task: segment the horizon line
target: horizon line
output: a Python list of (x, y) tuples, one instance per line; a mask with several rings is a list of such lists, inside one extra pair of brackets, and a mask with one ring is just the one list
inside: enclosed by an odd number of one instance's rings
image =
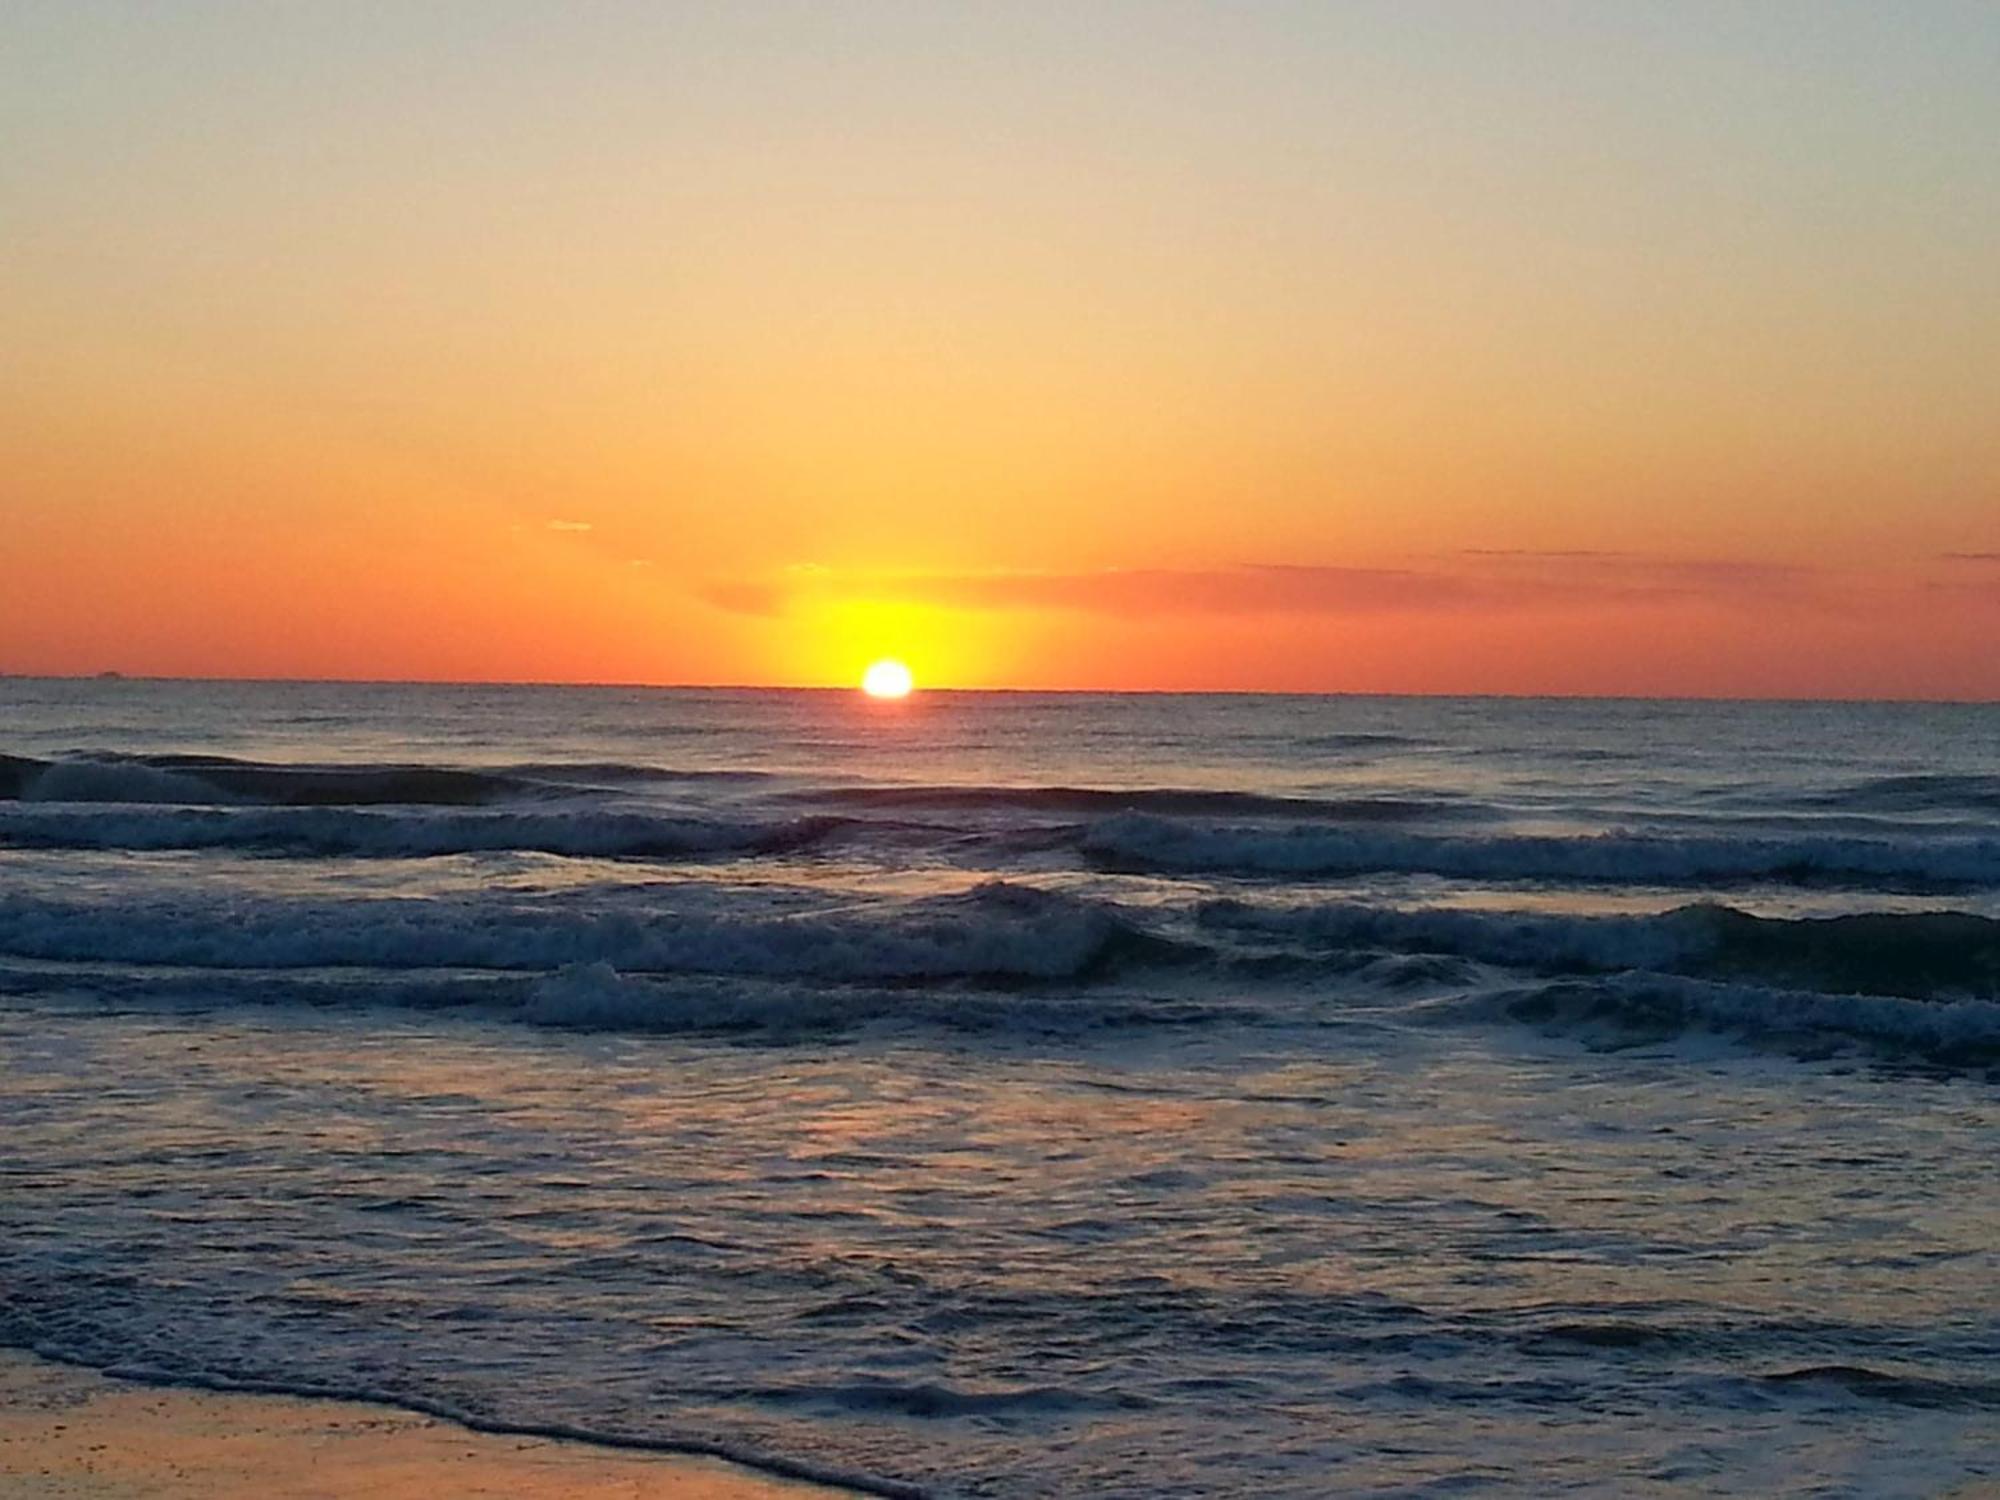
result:
[[(1756, 695), (1684, 693), (1666, 694), (1565, 691), (1536, 692), (1367, 689), (1150, 688), (979, 686), (919, 686), (913, 696), (976, 695), (1150, 697), (1368, 698), (1659, 703), (1804, 704), (1988, 707), (2000, 705), (2000, 697), (1840, 696), (1785, 694)], [(862, 694), (859, 686), (830, 684), (589, 681), (538, 679), (314, 677), (131, 673), (108, 669), (95, 672), (56, 673), (0, 671), (0, 682), (10, 681), (261, 685), (266, 686), (305, 686), (568, 689), (603, 691)]]

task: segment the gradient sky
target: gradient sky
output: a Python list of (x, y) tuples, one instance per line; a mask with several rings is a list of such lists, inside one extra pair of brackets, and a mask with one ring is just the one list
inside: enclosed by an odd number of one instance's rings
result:
[(0, 671), (760, 683), (852, 683), (873, 655), (900, 654), (932, 685), (2000, 697), (2000, 5), (1977, 3), (1007, 3), (94, 3), (0, 0)]

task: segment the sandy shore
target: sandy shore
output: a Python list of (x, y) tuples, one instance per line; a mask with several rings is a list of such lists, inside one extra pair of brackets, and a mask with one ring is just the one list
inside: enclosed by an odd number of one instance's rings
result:
[(390, 1408), (356, 1403), (206, 1392), (127, 1383), (11, 1351), (0, 1351), (0, 1491), (13, 1500), (262, 1500), (278, 1495), (298, 1500), (435, 1500), (439, 1497), (503, 1497), (524, 1500), (854, 1500), (850, 1492), (777, 1479), (714, 1460), (606, 1449), (575, 1442), (476, 1433), (450, 1423)]

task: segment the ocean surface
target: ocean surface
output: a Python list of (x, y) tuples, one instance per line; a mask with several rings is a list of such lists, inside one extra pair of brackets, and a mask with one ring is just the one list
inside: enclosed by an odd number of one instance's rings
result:
[(2000, 709), (1989, 707), (934, 693), (887, 705), (840, 693), (0, 680), (0, 1342), (148, 1379), (377, 1397), (491, 1426), (723, 1452), (888, 1493), (951, 1496), (1975, 1495), (2000, 1475)]

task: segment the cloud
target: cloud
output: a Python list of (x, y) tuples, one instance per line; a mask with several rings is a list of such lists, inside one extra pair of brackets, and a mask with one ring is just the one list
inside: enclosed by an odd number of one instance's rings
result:
[(1953, 551), (1939, 554), (1940, 558), (1945, 561), (1967, 563), (2000, 563), (2000, 552), (1964, 551)]
[(1559, 549), (1553, 550), (1506, 548), (1468, 548), (1459, 550), (1458, 556), (1485, 558), (1548, 560), (1571, 560), (1588, 559), (1593, 560), (1634, 558), (1636, 554), (1614, 551), (1583, 549)]
[(713, 580), (699, 591), (706, 603), (729, 612), (774, 617), (803, 602), (844, 597), (891, 599), (964, 611), (1064, 611), (1127, 619), (1195, 615), (1426, 613), (1591, 604), (1636, 605), (1702, 601), (1744, 606), (1821, 603), (1827, 580), (1815, 570), (1790, 565), (1719, 559), (1657, 559), (1619, 553), (1462, 552), (1450, 565), (1396, 568), (1254, 563), (1202, 569), (1143, 568), (1056, 572), (842, 573), (821, 568), (793, 568), (771, 578)]
[(902, 596), (954, 608), (982, 610), (1055, 609), (1123, 617), (1163, 615), (1292, 613), (1332, 614), (1404, 609), (1462, 608), (1492, 602), (1489, 589), (1478, 580), (1416, 570), (1273, 564), (1253, 564), (1215, 569), (1117, 569), (1086, 572), (936, 575), (904, 580)]
[(792, 601), (792, 594), (779, 584), (745, 580), (721, 580), (708, 583), (698, 591), (698, 596), (705, 602), (724, 612), (760, 616), (771, 616), (783, 613)]
[(1682, 598), (1754, 595), (1764, 599), (1812, 593), (1828, 581), (1823, 570), (1792, 564), (1743, 559), (1662, 557), (1621, 551), (1470, 549), (1458, 555), (1476, 558), (1517, 578), (1533, 572), (1555, 584), (1586, 592), (1601, 592), (1629, 598)]
[(594, 530), (593, 523), (582, 521), (559, 519), (552, 519), (547, 522), (547, 529), (555, 532), (576, 533), (585, 533)]

